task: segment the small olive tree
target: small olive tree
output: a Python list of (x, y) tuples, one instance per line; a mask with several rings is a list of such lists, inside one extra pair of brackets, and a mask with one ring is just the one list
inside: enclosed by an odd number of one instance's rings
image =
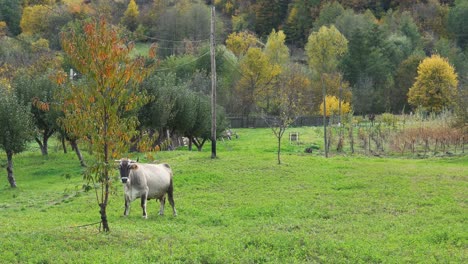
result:
[(42, 155), (47, 156), (48, 154), (48, 141), (53, 136), (57, 129), (57, 119), (61, 112), (50, 106), (54, 104), (53, 97), (58, 88), (57, 84), (51, 80), (47, 74), (37, 74), (33, 75), (23, 72), (15, 77), (12, 82), (12, 86), (20, 102), (25, 105), (31, 105), (31, 111), (33, 118), (33, 124), (35, 128), (34, 139), (38, 144), (41, 150)]
[(29, 106), (26, 106), (19, 103), (15, 94), (0, 83), (0, 149), (2, 149), (6, 152), (7, 158), (7, 176), (11, 187), (13, 188), (17, 187), (15, 178), (13, 172), (13, 155), (24, 151), (27, 145), (32, 139), (32, 118)]

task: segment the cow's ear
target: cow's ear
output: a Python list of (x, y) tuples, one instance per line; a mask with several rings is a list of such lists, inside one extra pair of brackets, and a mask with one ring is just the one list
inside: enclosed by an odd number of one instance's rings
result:
[(137, 169), (138, 168), (137, 164), (131, 164), (129, 165), (130, 169)]

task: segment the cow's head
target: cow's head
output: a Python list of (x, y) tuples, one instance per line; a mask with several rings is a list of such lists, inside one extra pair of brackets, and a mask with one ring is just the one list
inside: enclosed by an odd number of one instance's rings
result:
[(128, 159), (126, 159), (125, 158), (115, 162), (119, 162), (119, 167), (120, 175), (122, 183), (126, 184), (129, 178), (129, 174), (131, 169), (136, 169), (137, 167), (137, 166), (136, 162)]

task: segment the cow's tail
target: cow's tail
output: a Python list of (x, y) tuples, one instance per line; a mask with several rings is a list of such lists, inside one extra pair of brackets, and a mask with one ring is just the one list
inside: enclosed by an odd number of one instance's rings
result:
[(171, 203), (172, 206), (173, 204), (173, 193), (174, 189), (173, 184), (173, 173), (171, 167), (170, 168), (169, 164), (164, 163), (166, 164), (163, 164), (168, 170), (170, 174), (170, 182), (168, 190), (168, 196), (169, 200)]
[[(177, 212), (175, 208), (175, 205), (173, 191), (174, 193), (173, 180), (171, 176), (170, 183), (167, 193), (168, 195), (168, 199), (171, 206), (173, 210), (173, 215), (176, 216), (177, 214)], [(172, 176), (172, 171), (171, 174)]]
[(170, 201), (172, 199), (173, 201), (173, 195), (174, 189), (173, 184), (173, 180), (171, 177), (170, 182), (168, 189), (168, 197)]
[(168, 199), (173, 209), (173, 214), (176, 215), (177, 215), (177, 213), (175, 207), (174, 197), (173, 192), (174, 192), (173, 179), (173, 173), (171, 168), (169, 164), (164, 163), (163, 166), (165, 166), (168, 170), (170, 174), (170, 183), (167, 191), (168, 197)]

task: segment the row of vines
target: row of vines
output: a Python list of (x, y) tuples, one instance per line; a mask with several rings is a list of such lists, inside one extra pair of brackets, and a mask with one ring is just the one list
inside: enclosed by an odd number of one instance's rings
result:
[(432, 156), (444, 156), (465, 153), (465, 146), (468, 142), (468, 126), (454, 126), (453, 117), (450, 113), (444, 113), (438, 116), (432, 115), (415, 114), (413, 115), (399, 115), (385, 114), (375, 117), (374, 121), (366, 117), (357, 117), (351, 115), (343, 119), (343, 124), (331, 124), (328, 134), (328, 142), (330, 151), (340, 153), (354, 153), (377, 156), (386, 155), (414, 155), (427, 157)]

